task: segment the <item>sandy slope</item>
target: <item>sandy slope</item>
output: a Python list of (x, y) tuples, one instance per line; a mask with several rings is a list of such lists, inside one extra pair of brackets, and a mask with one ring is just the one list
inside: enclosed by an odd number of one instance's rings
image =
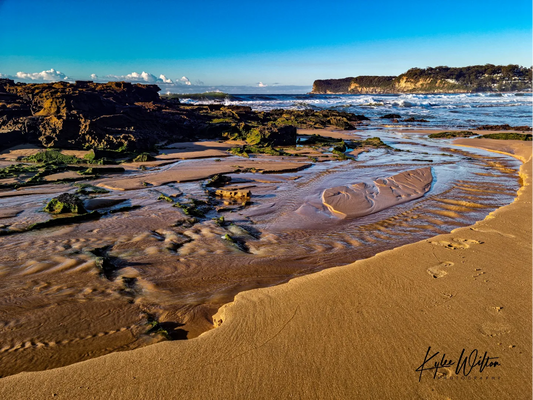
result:
[[(526, 143), (472, 140), (460, 144), (501, 148), (528, 162), (522, 167), (524, 186), (515, 202), (494, 212), (482, 222), (444, 235), (382, 253), (369, 259), (296, 279), (279, 286), (245, 292), (238, 295), (233, 303), (222, 308), (216, 316), (223, 324), (191, 341), (162, 343), (130, 352), (117, 353), (55, 370), (15, 375), (0, 380), (0, 398), (13, 399), (51, 398), (76, 399), (151, 399), (170, 398), (283, 399), (288, 398), (319, 399), (531, 399), (531, 145)], [(446, 352), (446, 358), (457, 361), (463, 347), (469, 353), (474, 349), (497, 358), (501, 366), (472, 371), (469, 379), (433, 379), (432, 373), (425, 371), (420, 382), (416, 369), (422, 362), (429, 345), (433, 351)], [(454, 367), (439, 370), (453, 376)]]

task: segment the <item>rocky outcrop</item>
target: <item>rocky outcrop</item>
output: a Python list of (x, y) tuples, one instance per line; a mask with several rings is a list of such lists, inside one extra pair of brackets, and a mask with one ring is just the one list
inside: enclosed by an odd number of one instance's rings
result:
[(96, 83), (88, 81), (78, 81), (74, 83), (24, 84), (4, 79), (0, 81), (0, 147), (4, 148), (23, 143), (34, 143), (47, 147), (97, 149), (104, 149), (140, 152), (152, 149), (157, 143), (173, 141), (190, 141), (209, 138), (229, 138), (242, 139), (253, 145), (288, 145), (296, 143), (296, 127), (315, 127), (322, 128), (331, 125), (341, 129), (352, 129), (367, 117), (335, 111), (298, 111), (276, 110), (269, 112), (255, 112), (249, 107), (215, 105), (195, 106), (180, 104), (179, 99), (159, 97), (159, 86), (134, 84), (123, 82)]
[(462, 93), (488, 91), (508, 91), (531, 90), (531, 68), (518, 67), (518, 65), (498, 66), (488, 64), (483, 66), (473, 66), (461, 68), (439, 67), (422, 69), (414, 68), (398, 76), (360, 76), (353, 78), (318, 80), (314, 81), (312, 93), (321, 94), (381, 94), (404, 93)]
[(125, 82), (112, 82), (105, 84), (88, 82), (81, 84), (62, 83), (44, 84), (22, 84), (7, 80), (0, 80), (0, 94), (4, 99), (0, 104), (0, 128), (4, 133), (11, 132), (8, 145), (26, 142), (32, 142), (47, 147), (78, 148), (108, 148), (112, 149), (125, 148), (137, 149), (149, 147), (155, 143), (156, 137), (153, 133), (170, 133), (171, 128), (177, 128), (179, 124), (171, 118), (164, 118), (161, 122), (158, 117), (161, 111), (157, 106), (160, 101), (158, 94), (159, 88), (154, 85), (135, 85)]

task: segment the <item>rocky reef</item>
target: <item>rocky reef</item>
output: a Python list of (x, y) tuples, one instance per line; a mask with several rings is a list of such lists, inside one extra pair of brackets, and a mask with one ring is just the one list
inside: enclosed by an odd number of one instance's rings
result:
[(400, 93), (458, 93), (481, 92), (497, 92), (531, 90), (532, 84), (532, 69), (516, 65), (498, 66), (489, 64), (457, 68), (453, 68), (444, 66), (424, 69), (413, 68), (398, 76), (362, 76), (339, 79), (316, 80), (313, 85), (312, 93), (319, 94), (377, 94)]
[(0, 147), (5, 148), (24, 143), (38, 144), (46, 148), (99, 149), (133, 152), (151, 151), (158, 144), (174, 141), (191, 141), (203, 139), (229, 138), (246, 140), (250, 145), (290, 145), (296, 142), (296, 127), (322, 128), (328, 126), (333, 126), (339, 129), (354, 129), (356, 125), (367, 118), (348, 113), (328, 110), (320, 111), (275, 110), (271, 112), (255, 112), (249, 107), (214, 105), (182, 105), (177, 98), (159, 97), (160, 88), (155, 85), (145, 85), (122, 82), (96, 83), (89, 81), (78, 81), (74, 83), (24, 84), (0, 78)]

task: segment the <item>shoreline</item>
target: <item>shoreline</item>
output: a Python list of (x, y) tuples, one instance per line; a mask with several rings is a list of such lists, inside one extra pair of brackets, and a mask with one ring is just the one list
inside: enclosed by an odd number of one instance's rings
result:
[[(215, 316), (219, 327), (187, 342), (164, 342), (129, 352), (116, 353), (53, 370), (15, 375), (0, 380), (0, 392), (11, 398), (47, 398), (54, 394), (68, 398), (104, 398), (153, 398), (178, 392), (196, 398), (212, 396), (242, 398), (287, 397), (291, 394), (296, 397), (344, 398), (355, 393), (369, 397), (393, 398), (398, 394), (438, 399), (446, 396), (484, 393), (488, 399), (513, 393), (516, 399), (530, 392), (523, 377), (531, 377), (531, 323), (531, 305), (522, 298), (514, 299), (513, 294), (522, 293), (530, 300), (531, 281), (517, 285), (511, 278), (524, 272), (531, 278), (530, 262), (525, 270), (521, 257), (531, 257), (531, 210), (527, 218), (520, 217), (531, 200), (531, 145), (527, 143), (513, 144), (515, 156), (529, 158), (520, 168), (523, 183), (514, 202), (498, 209), (476, 224), (425, 240), (383, 252), (371, 258), (294, 279), (282, 285), (239, 293), (233, 302), (222, 307)], [(463, 347), (475, 346), (492, 354), (505, 354), (506, 360), (496, 387), (474, 382), (459, 385), (450, 380), (432, 381), (428, 371), (419, 385), (415, 364), (422, 362), (427, 343), (456, 357)], [(499, 257), (518, 268), (506, 274), (505, 268), (493, 263)], [(516, 222), (521, 235), (517, 234), (502, 215)], [(515, 290), (504, 291), (502, 282), (516, 285)], [(483, 306), (479, 305), (468, 293), (482, 296)], [(512, 247), (497, 251), (503, 244)], [(284, 374), (275, 373), (276, 365)], [(323, 364), (324, 359), (338, 361)], [(413, 258), (417, 260), (416, 266), (410, 265)], [(379, 385), (386, 378), (390, 384)], [(506, 143), (493, 143), (501, 148)], [(469, 269), (460, 268), (465, 262)], [(420, 329), (411, 332), (413, 325)], [(516, 358), (506, 357), (512, 352)], [(392, 315), (387, 309), (397, 310)]]

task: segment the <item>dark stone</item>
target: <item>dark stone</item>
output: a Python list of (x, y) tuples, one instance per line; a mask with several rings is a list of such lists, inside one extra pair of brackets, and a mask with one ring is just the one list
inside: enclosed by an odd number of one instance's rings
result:
[(385, 119), (398, 119), (402, 118), (401, 115), (392, 113), (394, 114), (387, 114), (383, 116), (382, 116), (378, 118)]

